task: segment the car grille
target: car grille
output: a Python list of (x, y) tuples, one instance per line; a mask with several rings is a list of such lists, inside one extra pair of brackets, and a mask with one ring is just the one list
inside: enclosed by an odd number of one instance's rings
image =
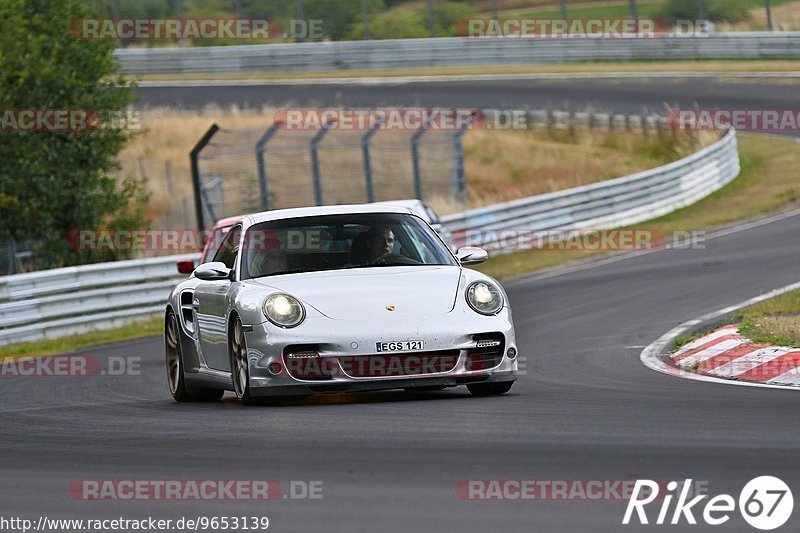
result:
[(427, 352), (395, 354), (385, 354), (361, 356), (342, 356), (338, 358), (342, 369), (348, 376), (356, 378), (387, 377), (397, 377), (432, 374), (452, 371), (456, 366), (460, 353), (459, 349)]

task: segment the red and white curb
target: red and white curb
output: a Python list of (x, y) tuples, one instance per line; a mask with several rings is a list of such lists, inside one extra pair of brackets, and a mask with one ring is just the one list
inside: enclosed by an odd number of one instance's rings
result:
[[(730, 385), (800, 391), (800, 380), (796, 380), (791, 384), (778, 383), (773, 380), (782, 374), (776, 375), (768, 381), (762, 382), (726, 377), (721, 377), (715, 374), (702, 374), (693, 370), (687, 370), (674, 364), (667, 354), (675, 339), (698, 329), (704, 324), (719, 320), (738, 310), (795, 290), (800, 290), (800, 281), (787, 286), (764, 293), (744, 301), (716, 310), (694, 319), (682, 323), (665, 333), (655, 341), (644, 348), (640, 354), (640, 360), (644, 365), (652, 370), (672, 376), (692, 380)], [(682, 347), (687, 351), (699, 347), (695, 343)], [(799, 210), (793, 214), (800, 214)]]
[(671, 361), (678, 368), (704, 375), (722, 378), (777, 385), (800, 386), (800, 349), (755, 343), (739, 333), (737, 325), (726, 326), (686, 344), (677, 352), (669, 356)]

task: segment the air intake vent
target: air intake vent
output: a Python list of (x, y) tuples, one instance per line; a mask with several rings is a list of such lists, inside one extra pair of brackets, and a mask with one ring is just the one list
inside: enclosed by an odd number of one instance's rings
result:
[(499, 332), (478, 334), (472, 336), (476, 343), (475, 347), (468, 350), (465, 369), (468, 371), (476, 371), (487, 370), (496, 367), (501, 363), (505, 349), (505, 338), (503, 334)]

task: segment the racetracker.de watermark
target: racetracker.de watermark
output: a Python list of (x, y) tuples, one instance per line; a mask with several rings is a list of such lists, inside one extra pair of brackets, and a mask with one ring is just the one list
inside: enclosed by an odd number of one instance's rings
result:
[(141, 124), (139, 112), (135, 110), (117, 111), (101, 111), (82, 109), (41, 109), (0, 109), (0, 130), (10, 132), (58, 132), (69, 131), (82, 132), (108, 128), (116, 129), (121, 128), (133, 130), (141, 129)]
[(390, 108), (356, 108), (346, 109), (324, 108), (290, 108), (278, 110), (273, 117), (273, 122), (285, 130), (318, 130), (325, 129), (359, 131), (366, 131), (374, 129), (387, 130), (403, 130), (414, 131), (422, 129), (452, 131), (481, 129), (483, 122), (483, 116), (478, 110), (471, 108), (412, 108), (392, 107)]
[(83, 18), (71, 20), (69, 27), (70, 34), (78, 40), (160, 41), (169, 40), (216, 40), (259, 41), (283, 39), (319, 39), (324, 36), (322, 19), (292, 19), (285, 27), (276, 19), (235, 18)]
[(455, 27), (457, 35), (467, 38), (482, 39), (647, 39), (665, 36), (669, 26), (658, 19), (589, 18), (564, 19), (560, 18), (504, 18), (500, 19), (486, 18), (471, 18), (458, 21)]
[(726, 130), (731, 128), (741, 131), (779, 132), (800, 131), (800, 109), (708, 109), (696, 108), (683, 110), (679, 109), (671, 109), (667, 116), (667, 124), (674, 129), (695, 131), (700, 130)]
[(323, 500), (323, 482), (319, 480), (291, 480), (286, 485), (276, 480), (241, 480), (207, 479), (182, 480), (174, 479), (96, 479), (92, 480), (74, 480), (69, 487), (70, 497), (76, 500), (136, 501), (266, 501), (283, 499), (300, 500)]
[(528, 250), (597, 251), (636, 251), (663, 249), (668, 243), (673, 248), (705, 249), (705, 231), (673, 231), (667, 237), (661, 229), (553, 229), (543, 230), (523, 228), (519, 229), (506, 229), (468, 230), (457, 232), (452, 236), (457, 246), (476, 246), (490, 251), (511, 252)]
[[(455, 493), (459, 499), (468, 501), (627, 501), (636, 493), (637, 479), (578, 480), (549, 479), (469, 479), (456, 482)], [(708, 483), (704, 481), (690, 482), (689, 491), (694, 494), (705, 494), (708, 490)], [(647, 497), (656, 493), (659, 487), (666, 487), (667, 482), (656, 482), (655, 487), (649, 487)]]
[[(214, 250), (222, 243), (223, 235), (207, 230), (201, 231), (190, 229), (132, 230), (72, 230), (67, 233), (66, 242), (71, 249), (82, 252), (127, 252), (131, 251), (186, 252), (195, 252), (203, 249), (211, 237), (215, 237), (214, 242), (209, 244)], [(331, 236), (328, 232), (318, 229), (277, 230), (271, 229), (262, 230), (250, 228), (241, 247), (243, 251), (312, 250), (324, 250), (330, 243)]]
[(141, 358), (137, 356), (124, 357), (118, 356), (99, 357), (90, 355), (56, 355), (58, 356), (40, 357), (21, 356), (15, 357), (3, 357), (0, 363), (0, 378), (30, 378), (34, 377), (53, 378), (107, 376), (136, 376), (141, 375)]

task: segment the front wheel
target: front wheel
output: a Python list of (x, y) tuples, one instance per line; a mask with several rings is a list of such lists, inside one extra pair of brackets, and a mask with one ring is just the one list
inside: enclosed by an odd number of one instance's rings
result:
[(237, 317), (234, 321), (230, 342), (230, 366), (234, 390), (239, 401), (244, 405), (250, 405), (254, 403), (251, 393), (249, 370), (249, 363), (247, 353), (246, 342), (242, 325), (241, 320)]
[(175, 314), (169, 310), (165, 325), (165, 340), (166, 364), (168, 383), (173, 398), (179, 402), (212, 401), (219, 401), (225, 392), (221, 390), (211, 390), (191, 391), (187, 388), (182, 357), (179, 328)]
[(477, 396), (489, 396), (505, 394), (510, 390), (514, 382), (510, 380), (509, 382), (481, 383), (468, 384), (467, 387), (471, 394)]

